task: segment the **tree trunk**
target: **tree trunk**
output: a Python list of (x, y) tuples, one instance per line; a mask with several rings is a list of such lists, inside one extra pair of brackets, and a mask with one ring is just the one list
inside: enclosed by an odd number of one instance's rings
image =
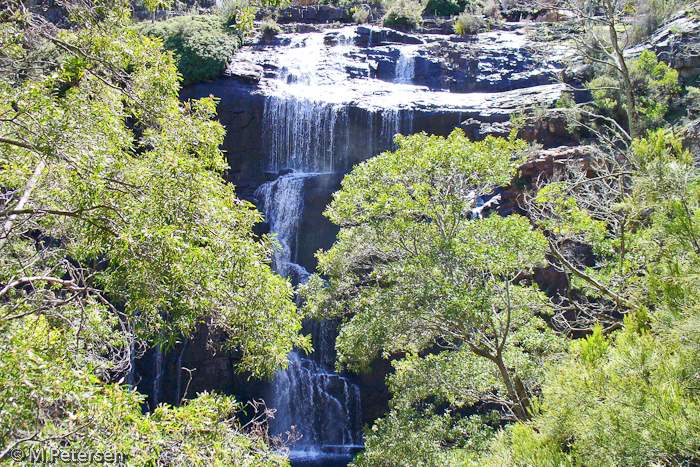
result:
[(636, 104), (628, 68), (624, 60), (623, 51), (620, 46), (616, 28), (616, 14), (611, 1), (608, 7), (608, 23), (611, 45), (613, 48), (617, 63), (617, 67), (622, 79), (623, 92), (627, 109), (628, 122), (630, 137), (633, 139), (639, 136), (639, 131), (637, 117)]
[(524, 387), (520, 379), (516, 377), (516, 383), (514, 383), (506, 367), (501, 354), (499, 352), (494, 361), (496, 363), (505, 385), (510, 399), (512, 400), (514, 404), (513, 408), (517, 416), (520, 421), (528, 421), (531, 419), (531, 415), (529, 411), (529, 400)]

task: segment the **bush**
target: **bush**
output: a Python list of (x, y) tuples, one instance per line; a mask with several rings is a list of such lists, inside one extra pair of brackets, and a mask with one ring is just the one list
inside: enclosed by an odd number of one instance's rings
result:
[(226, 28), (232, 29), (241, 37), (253, 29), (253, 21), (256, 9), (249, 0), (225, 0), (217, 6), (216, 11), (221, 18)]
[(633, 16), (633, 27), (630, 36), (630, 42), (634, 44), (642, 42), (648, 38), (653, 32), (667, 21), (673, 14), (678, 12), (684, 6), (685, 0), (642, 0), (628, 5), (627, 9)]
[(458, 0), (428, 0), (424, 10), (424, 14), (428, 14), (436, 16), (454, 16), (459, 14), (464, 11), (473, 13), (482, 5), (482, 1)]
[(491, 18), (496, 21), (501, 21), (501, 8), (500, 3), (496, 0), (487, 0), (483, 8), (483, 14)]
[(478, 33), (480, 29), (484, 28), (484, 21), (480, 18), (470, 13), (464, 12), (455, 19), (453, 26), (454, 33), (460, 35), (470, 34), (474, 34)]
[[(652, 129), (663, 125), (672, 100), (679, 93), (678, 80), (678, 72), (664, 63), (659, 61), (657, 57), (652, 51), (646, 50), (637, 59), (629, 61), (628, 66), (632, 89), (636, 101), (637, 123), (641, 129)], [(600, 71), (597, 76), (586, 84), (591, 91), (596, 105), (600, 112), (621, 122), (625, 120), (626, 111), (625, 99), (614, 71), (608, 69)]]
[(260, 24), (260, 30), (263, 37), (272, 37), (282, 32), (280, 27), (273, 18), (265, 18)]
[(361, 4), (356, 6), (351, 9), (353, 21), (357, 24), (363, 24), (367, 23), (370, 15), (371, 10), (369, 6), (365, 4)]
[(382, 22), (384, 26), (400, 30), (410, 31), (419, 26), (422, 22), (421, 14), (423, 9), (422, 5), (418, 2), (410, 0), (397, 0), (391, 4), (383, 18)]
[(222, 22), (218, 16), (208, 15), (179, 16), (166, 21), (153, 24), (149, 23), (141, 23), (135, 26), (136, 31), (144, 35), (163, 38), (163, 44), (166, 49), (174, 53), (178, 70), (183, 78), (183, 86), (215, 78), (220, 75), (231, 60), (241, 41), (235, 36), (227, 33)]

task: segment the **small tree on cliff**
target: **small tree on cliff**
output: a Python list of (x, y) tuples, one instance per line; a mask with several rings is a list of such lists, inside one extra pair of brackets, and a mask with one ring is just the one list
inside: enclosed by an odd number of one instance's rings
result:
[[(407, 137), (396, 136), (398, 148), (360, 164), (347, 176), (325, 215), (341, 227), (337, 242), (329, 251), (319, 254), (319, 270), (328, 277), (327, 285), (317, 276), (305, 288), (310, 308), (316, 316), (346, 318), (337, 341), (340, 362), (361, 369), (378, 355), (407, 354), (395, 364), (397, 371), (391, 381), (393, 411), (389, 419), (379, 422), (367, 438), (369, 449), (361, 457), (358, 465), (378, 465), (385, 459), (409, 451), (418, 456), (428, 456), (431, 448), (420, 444), (410, 447), (401, 442), (401, 449), (392, 452), (397, 424), (409, 432), (416, 418), (428, 420), (435, 415), (430, 409), (416, 411), (416, 405), (431, 400), (458, 407), (482, 401), (498, 404), (505, 419), (529, 420), (531, 416), (530, 397), (540, 382), (541, 360), (558, 347), (558, 341), (537, 315), (543, 302), (537, 289), (526, 280), (533, 267), (544, 262), (545, 239), (520, 216), (476, 218), (471, 214), (477, 198), (510, 181), (521, 158), (524, 142), (490, 137), (482, 142), (470, 142), (459, 129), (446, 138), (419, 134)], [(435, 451), (442, 450), (439, 439), (433, 439)]]

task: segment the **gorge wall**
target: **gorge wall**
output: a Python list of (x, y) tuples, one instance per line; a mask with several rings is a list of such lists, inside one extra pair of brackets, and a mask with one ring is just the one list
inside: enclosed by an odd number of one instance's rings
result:
[[(356, 164), (393, 147), (393, 134), (421, 132), (446, 135), (459, 126), (473, 139), (510, 133), (509, 115), (523, 108), (552, 104), (561, 94), (565, 86), (557, 80), (571, 51), (563, 46), (535, 43), (528, 38), (523, 24), (508, 24), (504, 29), (466, 37), (435, 34), (411, 35), (388, 29), (366, 26), (327, 29), (320, 32), (283, 34), (265, 42), (243, 46), (223, 77), (182, 90), (182, 99), (213, 95), (220, 99), (217, 116), (227, 129), (224, 146), (230, 167), (227, 178), (236, 185), (239, 195), (254, 202), (266, 214), (266, 222), (258, 227), (258, 233), (275, 233), (281, 246), (272, 263), (278, 272), (299, 284), (316, 267), (315, 251), (330, 248), (338, 230), (321, 215), (344, 176)], [(152, 356), (136, 366), (141, 388), (152, 401), (178, 402), (187, 386), (190, 396), (202, 390), (215, 390), (235, 395), (242, 400), (266, 396), (267, 403), (280, 411), (271, 425), (272, 433), (281, 433), (294, 424), (303, 432), (300, 455), (348, 454), (361, 445), (359, 429), (384, 413), (389, 396), (383, 381), (391, 366), (385, 361), (375, 362), (375, 371), (365, 375), (333, 374), (335, 324), (306, 323), (304, 328), (314, 336), (314, 355), (291, 354), (289, 369), (278, 374), (271, 384), (234, 374), (235, 353), (210, 351), (220, 347), (220, 337), (205, 331), (165, 354), (151, 350)], [(555, 115), (530, 126), (523, 135), (554, 147), (567, 140), (564, 118)], [(193, 370), (191, 382), (183, 367)], [(299, 408), (305, 403), (317, 408)]]

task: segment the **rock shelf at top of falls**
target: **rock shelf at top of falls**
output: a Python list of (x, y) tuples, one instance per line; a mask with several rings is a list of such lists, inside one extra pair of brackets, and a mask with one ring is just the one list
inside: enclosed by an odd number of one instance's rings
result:
[(222, 99), (218, 107), (219, 118), (227, 130), (224, 146), (231, 169), (228, 176), (244, 191), (250, 186), (251, 194), (260, 184), (273, 178), (283, 169), (320, 173), (344, 173), (357, 163), (390, 148), (393, 134), (423, 131), (446, 136), (453, 128), (462, 126), (473, 139), (489, 134), (507, 134), (510, 114), (521, 108), (551, 103), (561, 95), (564, 85), (557, 80), (572, 49), (551, 43), (541, 44), (528, 39), (524, 24), (511, 24), (508, 30), (491, 31), (472, 36), (412, 35), (373, 26), (355, 26), (309, 33), (280, 34), (268, 42), (244, 46), (228, 66), (226, 74), (212, 82), (198, 84), (182, 91), (183, 99), (213, 95)]
[[(281, 34), (270, 44), (249, 46), (242, 48), (226, 71), (229, 76), (257, 85), (264, 95), (287, 93), (298, 97), (338, 104), (351, 104), (370, 110), (391, 108), (412, 109), (477, 110), (483, 114), (512, 109), (518, 106), (549, 101), (561, 91), (561, 84), (554, 79), (564, 67), (562, 61), (573, 52), (567, 46), (547, 44), (547, 50), (527, 38), (523, 29), (482, 33), (471, 37), (431, 35), (413, 36), (382, 28), (362, 26), (328, 30), (319, 33)], [(410, 81), (400, 73), (410, 67)]]

